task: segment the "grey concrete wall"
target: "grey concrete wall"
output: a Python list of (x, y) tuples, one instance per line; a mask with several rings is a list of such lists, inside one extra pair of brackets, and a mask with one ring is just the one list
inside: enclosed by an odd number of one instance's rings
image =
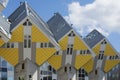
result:
[[(32, 63), (32, 61), (27, 58), (28, 59), (26, 59), (20, 63), (15, 67), (15, 79), (13, 80), (19, 80), (19, 77), (24, 78), (24, 80), (30, 80), (30, 78), (29, 78), (31, 74), (31, 79), (34, 80), (38, 80), (38, 66), (36, 64)], [(24, 69), (22, 69), (22, 64), (24, 64)]]
[[(76, 80), (76, 76), (75, 78), (76, 74), (76, 70), (72, 67), (71, 66), (71, 71), (69, 71), (70, 64), (69, 66), (67, 63), (67, 65), (63, 67), (59, 70), (57, 72), (57, 80), (71, 80), (69, 79), (74, 80)], [(67, 71), (65, 73), (65, 67), (67, 67)]]
[[(101, 69), (96, 69), (96, 70), (94, 70), (90, 74), (87, 75), (89, 76), (89, 80), (103, 80), (105, 78), (105, 73)], [(96, 70), (97, 70), (97, 71)], [(97, 73), (97, 74), (96, 74)]]

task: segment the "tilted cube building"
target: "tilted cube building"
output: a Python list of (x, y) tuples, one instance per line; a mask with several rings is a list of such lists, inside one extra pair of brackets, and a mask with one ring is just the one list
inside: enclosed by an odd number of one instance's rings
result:
[[(0, 24), (1, 28), (0, 33), (0, 56), (10, 64), (13, 65), (14, 69), (14, 80), (102, 80), (108, 77), (106, 77), (106, 73), (108, 72), (120, 62), (118, 54), (105, 37), (100, 33), (96, 30), (94, 30), (90, 33), (84, 38), (81, 37), (65, 20), (59, 13), (55, 13), (53, 17), (46, 22), (44, 22), (36, 12), (31, 8), (27, 2), (24, 2), (20, 4), (20, 6), (8, 17), (8, 21), (3, 21), (8, 24), (1, 25), (3, 22)], [(4, 31), (8, 31), (5, 34)], [(7, 78), (3, 80), (9, 80)]]

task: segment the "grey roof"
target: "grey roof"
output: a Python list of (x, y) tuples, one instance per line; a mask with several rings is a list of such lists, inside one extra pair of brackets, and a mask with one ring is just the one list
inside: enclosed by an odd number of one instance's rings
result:
[(27, 15), (26, 3), (24, 1), (23, 5), (21, 2), (21, 4), (8, 18), (11, 23), (10, 30), (10, 31), (15, 27), (19, 24), (18, 23), (22, 21)]
[(96, 30), (94, 30), (88, 34), (84, 39), (84, 40), (88, 45), (90, 48), (94, 47), (95, 45), (103, 39), (105, 38), (101, 33)]
[(27, 2), (25, 2), (21, 3), (21, 4), (9, 17), (10, 23), (11, 21), (10, 31), (14, 29), (19, 23), (27, 17), (33, 22), (36, 24), (34, 25), (37, 25), (41, 30), (42, 31), (47, 35), (47, 38), (48, 36), (50, 40), (51, 38), (53, 42), (57, 45), (57, 42), (55, 41), (54, 40), (53, 34), (52, 33), (49, 29), (47, 23), (45, 23), (35, 11), (31, 8)]
[(55, 37), (57, 41), (61, 39), (64, 35), (72, 29), (72, 28), (65, 20), (59, 13), (55, 13), (53, 17), (50, 19), (49, 19), (47, 23), (48, 23), (49, 27), (50, 31), (51, 30)]

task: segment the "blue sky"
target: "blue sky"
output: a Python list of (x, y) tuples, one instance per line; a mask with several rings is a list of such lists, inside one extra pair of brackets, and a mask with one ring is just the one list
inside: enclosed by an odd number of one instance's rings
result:
[[(107, 2), (108, 0), (95, 0), (97, 1), (91, 0), (26, 0), (29, 3), (35, 11), (39, 14), (42, 19), (46, 21), (52, 17), (55, 12), (59, 12), (62, 16), (64, 16), (66, 20), (74, 25), (75, 29), (80, 30), (77, 32), (80, 32), (82, 36), (86, 34), (94, 28), (99, 30), (100, 32), (104, 34), (113, 46), (119, 53), (120, 51), (120, 30), (118, 30), (120, 27), (120, 26), (117, 22), (118, 19), (119, 21), (120, 20), (119, 16), (115, 13), (114, 15), (114, 12), (118, 11), (120, 11), (119, 6), (116, 6), (116, 3), (114, 4), (112, 1), (114, 0), (109, 0), (109, 3)], [(3, 10), (3, 14), (6, 16), (9, 16), (20, 4), (20, 2), (25, 1), (25, 0), (9, 0), (9, 2), (6, 9)], [(115, 6), (116, 11), (115, 11), (113, 7), (113, 13), (113, 14), (111, 12), (111, 10), (109, 10), (110, 5), (111, 5)], [(106, 15), (112, 15), (110, 18), (111, 19), (107, 19), (109, 18), (109, 16)], [(119, 2), (119, 0), (115, 2), (120, 3)], [(87, 28), (89, 28), (88, 30), (84, 30)], [(111, 24), (112, 21), (113, 23), (115, 24)], [(74, 18), (77, 17), (78, 19)], [(78, 22), (78, 23), (75, 22), (79, 21)], [(98, 27), (99, 24), (100, 27)], [(102, 17), (97, 17), (100, 16)], [(117, 15), (117, 19), (116, 18)], [(116, 20), (116, 23), (115, 21)], [(96, 26), (97, 25), (97, 28)], [(88, 27), (85, 27), (86, 26)]]

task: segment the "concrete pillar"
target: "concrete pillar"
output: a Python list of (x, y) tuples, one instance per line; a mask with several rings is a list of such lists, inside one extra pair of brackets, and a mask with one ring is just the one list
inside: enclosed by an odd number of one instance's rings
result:
[(105, 74), (101, 69), (97, 69), (93, 71), (87, 76), (89, 76), (89, 80), (107, 80), (105, 78)]
[(14, 74), (15, 72), (15, 76), (14, 80), (38, 80), (38, 67), (35, 63), (31, 63), (33, 62), (27, 58), (26, 59), (15, 66), (15, 70)]
[(63, 67), (59, 70), (57, 72), (57, 80), (76, 80), (76, 70), (68, 64), (67, 65)]

